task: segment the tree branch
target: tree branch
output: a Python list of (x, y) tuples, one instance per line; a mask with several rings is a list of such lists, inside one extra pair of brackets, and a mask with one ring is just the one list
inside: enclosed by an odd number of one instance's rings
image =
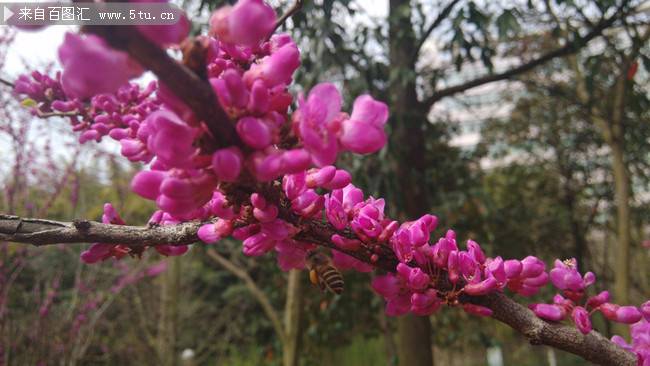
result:
[(292, 6), (277, 20), (272, 32), (270, 33), (269, 37), (274, 34), (277, 30), (279, 28), (292, 16), (299, 11), (300, 11), (303, 5), (303, 0), (295, 0)]
[(4, 84), (4, 85), (9, 87), (13, 89), (15, 84), (1, 77), (0, 78), (0, 84)]
[(418, 41), (414, 49), (414, 53), (412, 57), (412, 63), (416, 62), (419, 55), (421, 49), (428, 38), (435, 29), (441, 24), (443, 20), (447, 18), (455, 6), (460, 0), (452, 0), (438, 15), (436, 18), (423, 34)]
[(134, 247), (164, 245), (185, 245), (199, 241), (197, 232), (202, 223), (197, 222), (189, 222), (172, 226), (132, 226), (105, 224), (93, 221), (81, 220), (70, 222), (63, 222), (48, 220), (24, 218), (8, 215), (0, 215), (0, 241), (27, 243), (38, 246), (63, 243), (86, 243), (97, 242), (121, 244), (127, 244)]
[(86, 26), (82, 30), (102, 37), (114, 48), (125, 51), (142, 66), (150, 70), (166, 85), (174, 87), (174, 93), (194, 111), (197, 116), (206, 124), (218, 147), (226, 147), (240, 142), (233, 126), (228, 117), (220, 105), (212, 88), (208, 82), (200, 78), (188, 68), (173, 59), (162, 49), (138, 32), (136, 28), (131, 26)]
[(464, 83), (446, 88), (436, 91), (422, 102), (425, 106), (430, 107), (436, 102), (446, 97), (489, 83), (508, 79), (531, 70), (556, 58), (562, 57), (576, 53), (593, 39), (601, 35), (603, 31), (615, 23), (620, 14), (617, 12), (607, 19), (600, 22), (588, 33), (584, 37), (579, 37), (559, 48), (544, 54), (537, 58), (503, 72), (491, 75), (487, 75)]
[(286, 335), (278, 314), (272, 305), (269, 299), (266, 295), (257, 285), (247, 272), (236, 265), (221, 255), (211, 247), (207, 251), (208, 256), (216, 262), (222, 267), (243, 281), (248, 289), (256, 300), (257, 300), (265, 313), (271, 322), (275, 331), (283, 343), (286, 341)]
[[(198, 241), (197, 232), (202, 223), (192, 222), (171, 226), (140, 227), (105, 224), (91, 221), (61, 222), (48, 220), (20, 218), (16, 216), (0, 215), (0, 240), (27, 243), (39, 245), (63, 243), (98, 242), (121, 244), (154, 246), (160, 244), (183, 245)], [(528, 338), (533, 345), (548, 345), (577, 355), (596, 364), (630, 366), (636, 365), (636, 356), (615, 345), (595, 331), (583, 336), (575, 327), (548, 323), (538, 318), (529, 310), (501, 293), (494, 293), (483, 297), (464, 297), (464, 301), (482, 305), (492, 309), (494, 318), (508, 325)], [(330, 225), (312, 220), (301, 225), (302, 232), (293, 238), (339, 250), (330, 242), (331, 233), (335, 231)], [(388, 272), (395, 272), (397, 258), (390, 252), (392, 257), (374, 264), (364, 250), (354, 252), (342, 251)], [(229, 269), (224, 262), (219, 261), (225, 268), (246, 281), (243, 272), (231, 263)], [(209, 249), (207, 254), (217, 261)], [(286, 216), (282, 219), (292, 220)], [(274, 324), (276, 331), (278, 327)]]
[(485, 296), (472, 298), (470, 302), (488, 307), (493, 311), (492, 317), (506, 324), (529, 339), (531, 345), (546, 345), (575, 354), (589, 361), (599, 365), (626, 366), (635, 366), (637, 362), (636, 355), (619, 347), (604, 337), (600, 333), (593, 331), (586, 335), (579, 332), (576, 327), (549, 323), (535, 316), (533, 312), (501, 293), (495, 293)]

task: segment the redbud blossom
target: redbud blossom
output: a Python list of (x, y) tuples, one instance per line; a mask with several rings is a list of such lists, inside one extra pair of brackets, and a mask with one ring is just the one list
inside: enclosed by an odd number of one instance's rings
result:
[(92, 35), (83, 36), (73, 33), (66, 33), (63, 44), (59, 47), (59, 59), (64, 68), (61, 78), (63, 89), (67, 95), (83, 99), (97, 94), (114, 92), (132, 78), (142, 74), (142, 69), (138, 64), (131, 60), (125, 52), (115, 50), (109, 47), (102, 38)]
[(560, 321), (566, 317), (566, 310), (562, 307), (557, 305), (551, 304), (531, 304), (529, 307), (537, 316), (543, 319), (553, 321)]
[(349, 119), (342, 122), (339, 140), (341, 144), (344, 148), (359, 154), (366, 154), (375, 152), (381, 149), (386, 143), (387, 139), (383, 128), (388, 118), (388, 108), (386, 104), (375, 100), (370, 95), (364, 95), (359, 97), (355, 100), (352, 113)]
[(233, 8), (229, 6), (220, 8), (212, 14), (209, 22), (210, 26), (210, 34), (225, 42), (247, 46), (255, 46), (271, 33), (275, 25), (276, 18), (275, 11), (261, 0), (239, 0)]
[(584, 334), (588, 334), (592, 329), (591, 321), (587, 310), (580, 306), (576, 306), (572, 312), (572, 318), (577, 327), (580, 331), (580, 332)]

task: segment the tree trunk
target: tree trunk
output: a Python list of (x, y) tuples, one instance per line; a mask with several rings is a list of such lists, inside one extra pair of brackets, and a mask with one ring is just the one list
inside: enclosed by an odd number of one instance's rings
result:
[(296, 270), (291, 270), (288, 275), (287, 292), (284, 317), (284, 332), (286, 336), (283, 346), (283, 366), (297, 366), (299, 363), (299, 355), (298, 350), (300, 338), (300, 321), (302, 306), (301, 298), (302, 296), (301, 281), (302, 271)]
[(629, 302), (629, 273), (630, 251), (630, 194), (629, 185), (624, 157), (623, 147), (618, 144), (611, 146), (612, 150), (612, 161), (614, 177), (615, 193), (615, 199), (617, 210), (617, 240), (615, 274), (615, 299), (617, 303), (626, 304)]
[(158, 336), (158, 354), (161, 366), (176, 366), (178, 363), (178, 353), (176, 347), (178, 316), (178, 305), (180, 281), (180, 257), (172, 257), (167, 259), (169, 264), (168, 270), (164, 272), (161, 278), (161, 287), (160, 318)]
[(618, 240), (615, 270), (615, 299), (618, 304), (629, 304), (629, 272), (631, 231), (630, 202), (631, 195), (627, 170), (624, 154), (625, 150), (624, 141), (623, 123), (627, 82), (627, 74), (628, 64), (624, 63), (613, 90), (613, 108), (611, 116), (612, 133), (610, 147), (612, 151), (612, 162), (615, 190), (615, 201), (617, 209), (617, 228)]
[[(428, 123), (426, 111), (422, 108), (417, 99), (414, 58), (416, 40), (411, 19), (411, 5), (409, 0), (390, 0), (389, 29), (389, 57), (391, 74), (389, 88), (392, 131), (389, 149), (396, 160), (396, 171), (399, 188), (402, 195), (401, 218), (413, 219), (427, 212), (429, 208), (426, 189), (423, 189), (422, 180), (424, 169), (424, 153), (425, 149), (423, 132), (423, 125)], [(431, 343), (431, 325), (428, 317), (418, 317), (407, 315), (397, 319), (399, 366), (433, 366), (433, 357)]]
[(400, 366), (429, 366), (433, 365), (433, 355), (430, 337), (431, 331), (430, 321), (428, 317), (420, 317), (410, 314), (398, 318), (398, 357)]

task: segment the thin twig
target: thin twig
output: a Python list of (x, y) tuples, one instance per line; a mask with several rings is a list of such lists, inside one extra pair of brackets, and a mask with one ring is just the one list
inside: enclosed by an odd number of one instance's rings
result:
[(11, 88), (13, 88), (15, 87), (14, 83), (11, 82), (1, 77), (0, 78), (0, 83)]
[(574, 40), (559, 48), (544, 54), (537, 58), (503, 72), (491, 75), (487, 75), (461, 84), (449, 87), (436, 91), (430, 96), (423, 101), (423, 105), (430, 107), (436, 102), (446, 97), (489, 83), (513, 78), (515, 76), (527, 72), (556, 58), (570, 55), (576, 53), (593, 39), (601, 35), (603, 31), (614, 24), (620, 17), (620, 12), (617, 12), (607, 19), (600, 22), (588, 33), (582, 37), (578, 37)]
[(253, 296), (256, 299), (271, 322), (277, 334), (283, 343), (286, 341), (286, 336), (280, 317), (275, 309), (272, 305), (268, 297), (257, 285), (250, 275), (246, 271), (219, 254), (216, 250), (210, 247), (207, 251), (208, 256), (211, 258), (221, 266), (244, 282), (246, 286)]
[(422, 35), (415, 46), (414, 51), (412, 58), (412, 63), (416, 62), (421, 49), (428, 38), (435, 29), (441, 24), (443, 20), (447, 18), (455, 6), (460, 0), (452, 0), (438, 15), (436, 18), (428, 28)]
[(293, 4), (276, 22), (275, 26), (273, 30), (270, 34), (268, 38), (278, 30), (288, 19), (289, 18), (299, 11), (300, 11), (303, 5), (303, 0), (296, 0)]

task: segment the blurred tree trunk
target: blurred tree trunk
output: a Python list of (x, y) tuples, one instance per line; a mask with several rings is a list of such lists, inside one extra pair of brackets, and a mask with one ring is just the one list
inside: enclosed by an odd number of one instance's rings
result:
[(610, 88), (608, 94), (613, 100), (609, 111), (601, 109), (601, 104), (592, 100), (585, 78), (579, 68), (575, 57), (570, 57), (569, 60), (577, 81), (576, 96), (583, 105), (589, 106), (591, 116), (601, 133), (605, 142), (611, 150), (612, 172), (614, 180), (614, 196), (617, 213), (616, 214), (617, 237), (616, 256), (614, 270), (614, 295), (617, 303), (625, 304), (629, 303), (629, 267), (631, 234), (630, 213), (630, 203), (631, 195), (627, 170), (627, 165), (625, 161), (624, 131), (623, 126), (626, 90), (628, 86), (627, 71), (634, 57), (628, 56), (620, 63), (614, 85)]
[(623, 125), (627, 79), (627, 70), (629, 66), (626, 61), (622, 66), (613, 89), (613, 108), (611, 116), (611, 126), (610, 147), (612, 151), (612, 161), (615, 189), (615, 199), (617, 210), (617, 222), (618, 244), (615, 271), (615, 298), (618, 303), (625, 304), (629, 303), (629, 272), (631, 231), (630, 214), (630, 200), (631, 196), (627, 168), (624, 155), (624, 138)]
[[(390, 71), (389, 104), (392, 115), (392, 140), (389, 148), (396, 159), (396, 171), (399, 190), (402, 195), (402, 205), (395, 205), (400, 208), (402, 219), (406, 218), (413, 219), (426, 213), (429, 208), (426, 190), (422, 183), (422, 175), (424, 171), (424, 144), (423, 125), (428, 123), (426, 111), (417, 100), (414, 57), (416, 40), (411, 19), (411, 5), (409, 0), (390, 0), (389, 29), (389, 51)], [(397, 319), (398, 339), (397, 351), (400, 366), (433, 366), (433, 357), (431, 343), (431, 325), (428, 317), (417, 317), (410, 314)]]
[(161, 275), (161, 286), (160, 317), (158, 333), (158, 354), (161, 366), (174, 366), (178, 365), (177, 338), (178, 310), (178, 299), (180, 284), (180, 257), (168, 257), (169, 268)]
[(381, 308), (378, 317), (379, 324), (383, 333), (384, 347), (386, 354), (386, 363), (388, 366), (392, 366), (396, 365), (397, 361), (397, 346), (393, 334), (393, 326), (392, 328), (390, 320), (386, 314), (384, 308)]
[(283, 366), (297, 366), (299, 363), (299, 355), (300, 325), (300, 321), (302, 305), (301, 296), (302, 298), (301, 277), (302, 271), (298, 270), (291, 270), (288, 275), (287, 290), (284, 318), (284, 327), (285, 341), (283, 344)]

